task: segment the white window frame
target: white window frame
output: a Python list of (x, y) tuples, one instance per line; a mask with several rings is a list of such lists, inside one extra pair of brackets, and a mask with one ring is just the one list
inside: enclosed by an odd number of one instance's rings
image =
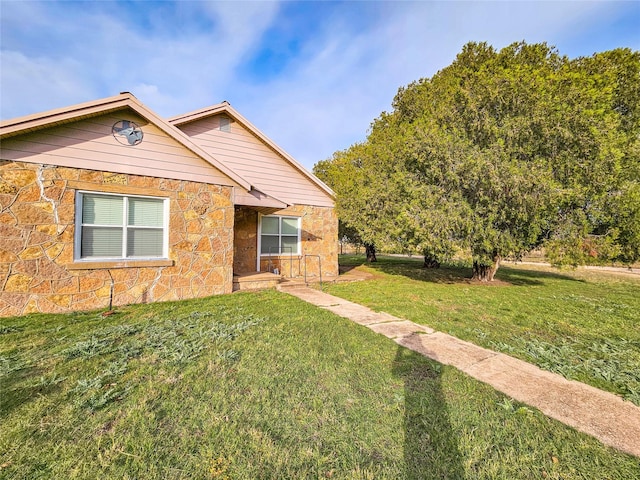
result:
[[(75, 222), (74, 245), (74, 262), (118, 261), (157, 260), (168, 259), (169, 227), (169, 198), (139, 195), (121, 194), (108, 192), (80, 190), (76, 192), (75, 205)], [(83, 208), (83, 199), (84, 195), (89, 195), (109, 197), (119, 197), (124, 198), (122, 223), (119, 227), (123, 229), (122, 244), (122, 255), (109, 257), (81, 257), (82, 246)], [(129, 229), (134, 227), (128, 225), (128, 198), (145, 198), (163, 201), (163, 225), (162, 256), (126, 256), (127, 238), (127, 233)], [(135, 226), (135, 228), (159, 228), (153, 227)], [(102, 225), (87, 224), (87, 226), (100, 226)], [(118, 226), (109, 225), (107, 226), (117, 228)]]
[[(258, 271), (260, 271), (260, 259), (261, 257), (290, 255), (288, 252), (281, 252), (269, 254), (270, 253), (262, 253), (262, 224), (263, 218), (278, 218), (279, 231), (278, 235), (278, 245), (281, 245), (282, 232), (281, 234), (282, 226), (282, 219), (289, 219), (296, 220), (297, 224), (297, 234), (296, 251), (290, 254), (297, 256), (301, 254), (301, 219), (300, 217), (284, 215), (259, 215), (258, 236)], [(275, 234), (266, 234), (269, 235), (275, 236)], [(293, 235), (284, 235), (288, 237)]]

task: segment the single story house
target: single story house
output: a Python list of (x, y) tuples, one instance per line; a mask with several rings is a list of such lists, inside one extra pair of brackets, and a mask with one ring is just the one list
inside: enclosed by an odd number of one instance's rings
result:
[(127, 92), (116, 96), (1, 122), (0, 132), (0, 317), (38, 312), (65, 312), (133, 303), (178, 300), (233, 292), (235, 281), (254, 272), (267, 272), (286, 277), (337, 276), (337, 226), (333, 192), (257, 129), (226, 102), (165, 120), (160, 117)]

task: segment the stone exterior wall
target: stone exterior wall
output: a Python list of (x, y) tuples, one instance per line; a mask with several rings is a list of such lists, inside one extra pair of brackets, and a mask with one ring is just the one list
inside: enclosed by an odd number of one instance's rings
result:
[[(185, 299), (232, 292), (232, 281), (234, 212), (231, 187), (227, 187), (193, 182), (0, 160), (0, 317), (37, 312), (64, 312), (108, 307), (113, 282), (113, 305)], [(74, 263), (75, 199), (77, 190), (165, 197), (170, 198), (169, 247), (169, 260)]]
[[(304, 260), (303, 255), (320, 255), (323, 276), (338, 276), (338, 221), (333, 208), (302, 205), (295, 205), (286, 209), (271, 213), (272, 215), (293, 216), (301, 217), (301, 255), (293, 255), (293, 261), (289, 255), (273, 256), (269, 266), (269, 257), (261, 256), (260, 271), (269, 271), (274, 267), (279, 269), (280, 273), (286, 277), (299, 277), (304, 275)], [(257, 235), (258, 213), (246, 207), (236, 208), (236, 222), (234, 271), (240, 273), (252, 272), (256, 270)], [(307, 275), (316, 278), (319, 274), (319, 265), (318, 258), (307, 257)]]
[[(299, 211), (302, 215), (302, 253), (309, 255), (320, 255), (323, 276), (338, 276), (338, 219), (333, 207), (294, 206), (291, 209)], [(318, 275), (318, 267), (314, 259), (309, 258), (307, 262), (307, 273), (312, 276)]]
[(234, 273), (244, 273), (256, 271), (257, 265), (257, 236), (258, 212), (254, 209), (239, 206), (235, 208), (235, 217), (234, 226), (235, 230), (234, 237), (234, 260), (233, 267)]

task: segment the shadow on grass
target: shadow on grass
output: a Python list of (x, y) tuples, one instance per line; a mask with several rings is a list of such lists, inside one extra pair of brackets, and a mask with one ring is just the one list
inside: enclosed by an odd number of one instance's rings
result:
[(345, 264), (347, 265), (340, 264), (339, 267), (339, 274), (341, 275), (350, 271), (356, 268), (357, 266), (358, 265)]
[(389, 275), (400, 275), (415, 280), (435, 283), (456, 284), (464, 283), (482, 285), (494, 285), (507, 284), (519, 286), (543, 285), (546, 280), (563, 280), (584, 283), (584, 280), (560, 273), (536, 270), (531, 270), (520, 267), (500, 266), (496, 276), (496, 282), (486, 283), (472, 281), (472, 267), (456, 265), (444, 265), (437, 269), (423, 268), (423, 262), (420, 258), (392, 257), (379, 256), (377, 262), (367, 262), (365, 257), (348, 256), (340, 258), (340, 272), (346, 272), (359, 266), (364, 265)]
[(45, 396), (61, 389), (60, 384), (46, 385), (24, 384), (27, 379), (36, 379), (39, 375), (44, 374), (44, 369), (36, 367), (27, 367), (11, 373), (0, 379), (0, 418), (6, 417), (17, 407), (22, 406), (35, 400), (42, 396)]
[(441, 388), (441, 365), (399, 345), (393, 365), (393, 374), (404, 381), (404, 404), (405, 408), (404, 425), (404, 447), (405, 479), (425, 480), (434, 479), (451, 479), (464, 478), (464, 471), (456, 437), (449, 422), (448, 407)]
[(516, 267), (506, 266), (502, 265), (496, 274), (497, 278), (515, 285), (540, 285), (544, 284), (544, 280), (562, 280), (581, 283), (586, 283), (585, 280), (557, 272), (553, 272), (536, 270), (530, 270), (523, 267)]

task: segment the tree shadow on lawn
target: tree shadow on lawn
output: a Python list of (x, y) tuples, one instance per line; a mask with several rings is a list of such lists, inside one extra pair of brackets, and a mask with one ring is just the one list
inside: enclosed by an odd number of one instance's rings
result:
[(393, 365), (392, 374), (404, 380), (404, 448), (405, 478), (425, 480), (434, 479), (451, 479), (464, 478), (464, 470), (455, 433), (450, 425), (447, 403), (441, 388), (441, 365), (399, 345)]
[[(38, 376), (45, 373), (45, 369), (38, 367), (27, 367), (11, 373), (0, 378), (0, 410), (0, 418), (5, 418), (16, 408), (22, 406), (35, 400), (42, 396), (48, 395), (60, 390), (62, 386), (58, 383), (46, 384), (37, 384)], [(30, 384), (24, 381), (32, 379)]]
[(501, 266), (500, 267), (496, 275), (497, 278), (513, 285), (521, 286), (534, 285), (544, 285), (545, 280), (562, 280), (581, 283), (586, 283), (585, 280), (557, 272), (553, 272), (527, 269), (521, 267)]
[(471, 280), (472, 272), (471, 267), (452, 265), (444, 265), (437, 269), (423, 268), (422, 261), (417, 260), (379, 257), (379, 261), (370, 263), (363, 257), (361, 261), (351, 258), (348, 263), (340, 266), (340, 271), (348, 271), (358, 266), (365, 265), (386, 274), (404, 276), (410, 279), (434, 283), (457, 284), (463, 283), (472, 285), (495, 286), (502, 286), (506, 285), (521, 286), (544, 285), (546, 280), (565, 280), (575, 282), (585, 283), (584, 280), (560, 273), (554, 272), (527, 269), (519, 267), (501, 266), (496, 274), (496, 279), (492, 282), (485, 283)]
[(357, 265), (353, 265), (349, 264), (347, 265), (339, 264), (339, 274), (341, 275), (349, 272), (357, 267)]

